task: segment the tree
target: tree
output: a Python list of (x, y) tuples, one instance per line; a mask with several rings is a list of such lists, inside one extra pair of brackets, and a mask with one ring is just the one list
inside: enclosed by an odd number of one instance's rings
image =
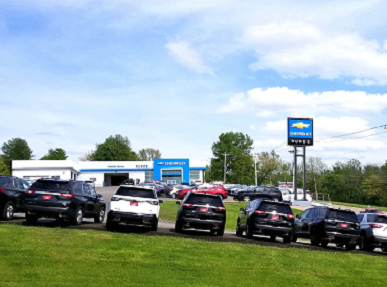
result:
[(128, 138), (120, 135), (114, 135), (116, 136), (111, 136), (106, 139), (104, 143), (100, 144), (96, 144), (96, 150), (87, 152), (84, 156), (80, 157), (81, 160), (102, 161), (132, 161), (139, 160), (137, 155), (131, 148), (130, 142)]
[(34, 157), (32, 153), (33, 153), (25, 139), (18, 138), (14, 138), (10, 140), (9, 140), (3, 144), (2, 148), (3, 156), (3, 160), (9, 171), (12, 171), (12, 160), (30, 160)]
[(42, 156), (41, 160), (66, 160), (68, 157), (63, 149), (59, 148), (55, 149), (49, 149), (48, 153), (43, 157)]
[(150, 148), (145, 148), (147, 149), (143, 149), (139, 150), (138, 155), (139, 159), (142, 161), (152, 161), (155, 159), (161, 158), (161, 154), (159, 150), (154, 149)]
[[(213, 143), (212, 150), (214, 158), (211, 159), (211, 176), (212, 180), (224, 180), (224, 169), (226, 173), (226, 181), (234, 183), (250, 184), (254, 182), (254, 163), (251, 156), (253, 141), (247, 134), (235, 132), (228, 132), (220, 135), (218, 141)], [(227, 154), (226, 161), (225, 160), (225, 154)]]
[(93, 158), (95, 152), (96, 151), (93, 150), (85, 152), (85, 154), (79, 157), (79, 160), (82, 161), (91, 161), (95, 160)]
[[(272, 176), (276, 173), (274, 172), (279, 171), (279, 170), (281, 166), (281, 161), (279, 155), (278, 155), (273, 151), (269, 152), (264, 152), (260, 153), (257, 155), (258, 159), (257, 168), (257, 184), (260, 185), (264, 183), (268, 183), (272, 184)], [(269, 178), (269, 182), (264, 182), (268, 180)]]
[(0, 156), (0, 175), (10, 175), (9, 171), (2, 158), (2, 156)]

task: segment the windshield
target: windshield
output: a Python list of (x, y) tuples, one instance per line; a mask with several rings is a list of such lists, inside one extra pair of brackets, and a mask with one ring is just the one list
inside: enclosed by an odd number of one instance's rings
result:
[(157, 198), (152, 189), (142, 189), (134, 188), (118, 187), (120, 188), (116, 191), (116, 195), (125, 196), (137, 197), (146, 198), (150, 198), (155, 199)]
[(212, 206), (224, 207), (222, 200), (219, 198), (221, 197), (205, 196), (194, 194), (190, 194), (187, 199), (184, 203), (194, 204), (198, 204), (203, 205), (208, 204)]
[(328, 214), (327, 219), (334, 219), (338, 220), (354, 222), (358, 222), (358, 219), (355, 213), (353, 212), (348, 212), (337, 210), (329, 210)]
[(268, 212), (272, 211), (276, 211), (277, 213), (292, 214), (294, 214), (293, 213), (289, 205), (280, 204), (276, 203), (270, 203), (262, 202), (257, 209), (257, 210), (268, 211)]
[(35, 190), (41, 190), (39, 189), (54, 191), (58, 191), (62, 192), (67, 191), (67, 193), (70, 189), (70, 184), (67, 182), (48, 181), (38, 180), (30, 186), (30, 189)]

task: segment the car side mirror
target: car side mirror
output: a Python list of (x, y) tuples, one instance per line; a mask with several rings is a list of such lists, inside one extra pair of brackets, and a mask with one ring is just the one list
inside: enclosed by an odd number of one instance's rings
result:
[(300, 215), (298, 213), (296, 216), (297, 219), (300, 219)]
[(180, 201), (177, 201), (176, 204), (179, 205), (180, 205)]
[(163, 203), (163, 200), (159, 200), (159, 203)]
[(245, 208), (241, 207), (240, 210), (241, 211), (245, 211)]
[(98, 198), (103, 198), (103, 195), (102, 194), (98, 194), (97, 197)]

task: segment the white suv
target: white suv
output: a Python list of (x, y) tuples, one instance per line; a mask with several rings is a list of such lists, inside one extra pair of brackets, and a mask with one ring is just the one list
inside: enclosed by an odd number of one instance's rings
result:
[(121, 185), (111, 199), (109, 204), (106, 228), (110, 231), (114, 231), (120, 223), (139, 225), (150, 226), (152, 231), (157, 231), (160, 207), (159, 203), (163, 202), (162, 200), (158, 200), (156, 192), (152, 189), (146, 188), (139, 186)]

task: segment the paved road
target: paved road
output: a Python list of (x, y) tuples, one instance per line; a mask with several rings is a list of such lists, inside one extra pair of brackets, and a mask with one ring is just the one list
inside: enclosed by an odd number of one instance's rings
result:
[[(124, 233), (131, 233), (155, 236), (168, 236), (190, 238), (206, 241), (221, 242), (233, 242), (247, 244), (253, 244), (283, 248), (300, 248), (314, 250), (322, 250), (336, 252), (348, 252), (343, 248), (338, 248), (333, 244), (329, 244), (327, 248), (311, 246), (309, 240), (299, 239), (297, 243), (287, 244), (283, 244), (280, 238), (274, 241), (274, 242), (263, 236), (256, 236), (252, 239), (248, 239), (245, 237), (235, 235), (235, 231), (226, 231), (223, 237), (213, 236), (207, 231), (186, 230), (182, 233), (176, 233), (174, 229), (174, 223), (162, 221), (160, 221), (157, 232), (150, 231), (149, 228), (124, 225), (120, 225), (117, 232)], [(82, 226), (73, 226), (66, 222), (62, 223), (49, 219), (40, 219), (37, 224), (38, 226), (50, 228), (59, 227), (71, 229), (78, 229), (82, 230), (89, 229), (102, 231), (106, 232), (106, 223), (98, 224), (93, 222), (93, 219), (84, 219)], [(117, 187), (104, 187), (102, 188), (96, 188), (98, 193), (102, 194), (107, 204), (109, 203), (111, 198)], [(0, 224), (7, 224), (26, 225), (24, 214), (18, 213), (12, 221), (0, 221)], [(378, 256), (387, 255), (387, 253), (382, 253), (378, 247), (374, 252), (370, 253), (357, 250), (349, 251), (353, 253), (374, 255)], [(162, 198), (166, 200), (174, 200), (170, 198)]]

